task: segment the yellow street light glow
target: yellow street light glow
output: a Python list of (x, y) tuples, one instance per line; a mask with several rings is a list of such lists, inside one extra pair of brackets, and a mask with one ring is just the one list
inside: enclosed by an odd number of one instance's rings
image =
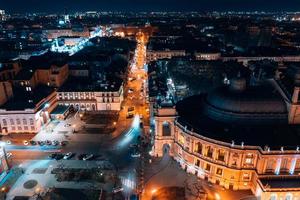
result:
[(221, 198), (219, 194), (217, 193), (215, 193), (215, 199), (217, 200), (221, 200)]
[(153, 194), (155, 194), (157, 191), (157, 189), (154, 189), (150, 192)]

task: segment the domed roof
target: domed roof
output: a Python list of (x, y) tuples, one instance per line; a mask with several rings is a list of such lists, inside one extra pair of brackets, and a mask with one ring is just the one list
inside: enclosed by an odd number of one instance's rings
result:
[(272, 86), (268, 84), (261, 86), (246, 86), (244, 81), (240, 78), (232, 81), (231, 86), (226, 86), (215, 89), (214, 91), (208, 94), (205, 100), (205, 110), (209, 117), (223, 121), (243, 121), (246, 123), (257, 120), (259, 123), (259, 120), (274, 120), (278, 119), (285, 120), (287, 117), (287, 109), (286, 104), (278, 92)]

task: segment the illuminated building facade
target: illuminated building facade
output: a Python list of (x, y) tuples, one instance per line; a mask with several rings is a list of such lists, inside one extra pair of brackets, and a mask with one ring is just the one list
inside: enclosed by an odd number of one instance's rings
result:
[[(156, 156), (162, 156), (167, 152), (188, 172), (208, 181), (223, 186), (228, 189), (239, 190), (250, 190), (258, 197), (262, 199), (300, 199), (300, 191), (299, 178), (300, 170), (299, 127), (291, 124), (295, 123), (299, 124), (298, 120), (292, 122), (289, 118), (294, 109), (289, 106), (281, 95), (282, 91), (273, 81), (262, 86), (246, 86), (246, 79), (240, 78), (231, 80), (231, 85), (218, 88), (208, 94), (186, 98), (175, 106), (162, 103), (155, 110), (155, 140), (152, 153)], [(294, 91), (298, 91), (296, 86)]]
[(185, 56), (186, 54), (185, 50), (147, 50), (146, 57), (146, 59), (147, 63), (153, 61), (160, 59), (168, 58), (169, 59), (173, 57), (176, 57)]
[(18, 92), (18, 95), (14, 97), (0, 107), (0, 125), (2, 134), (15, 133), (35, 133), (41, 130), (41, 127), (46, 124), (50, 121), (50, 113), (55, 107), (57, 102), (56, 99), (56, 92), (51, 88), (44, 86), (39, 86), (32, 91), (28, 91)]
[(123, 85), (121, 80), (113, 82), (106, 84), (97, 84), (95, 83), (89, 84), (91, 81), (84, 79), (77, 79), (75, 80), (70, 80), (65, 83), (57, 92), (57, 99), (59, 105), (72, 106), (77, 109), (84, 111), (95, 111), (112, 110), (119, 111), (124, 98), (123, 93)]

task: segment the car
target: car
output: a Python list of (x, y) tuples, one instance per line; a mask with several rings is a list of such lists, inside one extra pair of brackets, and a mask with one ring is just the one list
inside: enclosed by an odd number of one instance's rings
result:
[(60, 160), (64, 157), (63, 154), (57, 154), (55, 157), (56, 160)]
[(131, 157), (136, 158), (141, 156), (141, 154), (137, 151), (133, 151), (135, 152), (131, 153)]
[(61, 140), (60, 145), (63, 146), (67, 145), (67, 141), (62, 141)]
[(134, 116), (134, 114), (132, 113), (128, 113), (126, 117), (126, 118), (130, 119), (128, 118), (133, 118)]
[(68, 152), (68, 153), (64, 155), (63, 159), (66, 160), (71, 158), (74, 154), (72, 152)]
[(142, 127), (143, 129), (143, 122), (142, 121), (139, 123), (141, 129)]
[(52, 140), (52, 145), (55, 146), (56, 146), (60, 143), (56, 140), (54, 140), (53, 142)]
[(43, 141), (38, 141), (38, 143), (41, 147), (42, 146), (46, 143)]
[(123, 191), (125, 189), (122, 187), (117, 187), (112, 189), (114, 190), (111, 192), (116, 193)]
[(12, 144), (10, 140), (7, 140), (6, 143), (8, 145)]
[(68, 123), (69, 124), (65, 124), (64, 127), (70, 127), (72, 125)]
[(26, 147), (29, 143), (27, 140), (24, 140), (23, 143)]
[(78, 160), (82, 160), (84, 156), (85, 158), (86, 154), (80, 154), (77, 156)]
[(50, 159), (54, 159), (57, 155), (57, 153), (53, 153), (48, 156)]
[(47, 140), (45, 141), (46, 145), (51, 145), (53, 143), (49, 140)]
[(37, 142), (35, 141), (30, 141), (30, 144), (33, 146), (37, 144)]
[(12, 157), (12, 153), (11, 152), (7, 152), (9, 153), (6, 153), (6, 158), (8, 158)]
[(87, 160), (91, 160), (94, 156), (93, 154), (89, 154), (85, 156), (82, 158), (82, 160), (87, 161)]

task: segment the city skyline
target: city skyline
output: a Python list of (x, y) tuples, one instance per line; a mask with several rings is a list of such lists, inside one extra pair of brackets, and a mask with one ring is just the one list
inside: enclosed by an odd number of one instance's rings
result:
[(74, 1), (64, 0), (59, 1), (57, 0), (50, 1), (50, 0), (41, 1), (33, 0), (27, 0), (26, 3), (21, 3), (17, 0), (1, 0), (0, 2), (1, 8), (6, 10), (11, 13), (43, 12), (53, 13), (56, 12), (62, 12), (67, 9), (69, 12), (86, 11), (90, 10), (101, 11), (296, 11), (300, 10), (300, 6), (297, 2), (290, 0), (284, 2), (277, 0), (273, 1), (271, 5), (269, 2), (262, 2), (258, 0), (248, 0), (244, 1), (234, 0), (214, 0), (210, 1), (206, 0), (193, 0), (183, 1), (161, 0), (163, 1), (155, 0), (146, 0), (142, 2), (139, 2), (135, 0), (112, 0), (96, 1), (92, 0), (82, 1), (78, 0)]

